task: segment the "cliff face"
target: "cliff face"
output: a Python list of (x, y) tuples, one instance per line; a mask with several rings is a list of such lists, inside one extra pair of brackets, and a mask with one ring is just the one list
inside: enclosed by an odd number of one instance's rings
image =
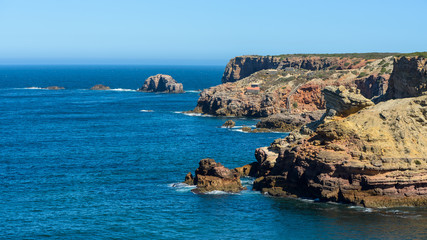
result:
[(367, 60), (362, 58), (351, 58), (329, 57), (312, 56), (306, 57), (285, 57), (263, 56), (241, 56), (231, 59), (226, 66), (222, 79), (222, 83), (238, 81), (258, 71), (268, 69), (275, 69), (282, 70), (291, 67), (297, 69), (302, 69), (315, 71), (322, 70), (335, 70), (354, 69), (366, 66)]
[(394, 67), (395, 71), (391, 75), (390, 79), (389, 88), (387, 92), (387, 97), (392, 99), (395, 98), (400, 98), (424, 95), (427, 91), (427, 59), (420, 57), (403, 57), (399, 58), (394, 58)]
[[(355, 92), (329, 87), (324, 90), (326, 103), (328, 108), (322, 124), (310, 135), (302, 135), (295, 131), (286, 138), (277, 140), (268, 147), (256, 149), (256, 156), (260, 167), (257, 178), (254, 183), (254, 189), (277, 196), (292, 196), (316, 198), (326, 201), (334, 201), (351, 203), (371, 207), (414, 206), (427, 206), (427, 95), (420, 95), (419, 91), (406, 91), (407, 98), (390, 100), (374, 105)], [(389, 89), (402, 85), (401, 81), (406, 82), (410, 81), (413, 86), (424, 86), (425, 76), (418, 72), (425, 68), (396, 67), (416, 62), (426, 63), (419, 58), (397, 59), (392, 76), (416, 76), (409, 79), (394, 78)]]
[[(226, 70), (227, 76), (236, 79), (258, 69), (258, 67), (268, 67), (270, 62), (275, 69), (260, 70), (236, 82), (229, 82), (204, 90), (201, 94), (194, 112), (223, 116), (266, 117), (278, 113), (302, 113), (325, 109), (325, 104), (321, 92), (327, 86), (335, 86), (340, 85), (358, 87), (364, 96), (370, 98), (384, 94), (389, 76), (385, 71), (392, 71), (392, 57), (371, 61), (361, 60), (357, 58), (351, 59), (335, 57), (322, 58), (318, 57), (298, 57), (281, 59), (277, 57), (237, 57), (230, 62)], [(259, 91), (254, 92), (247, 89), (254, 84), (259, 85)], [(354, 69), (336, 70), (341, 67)], [(327, 70), (317, 70), (323, 68), (334, 68)], [(284, 66), (293, 66), (291, 69)]]

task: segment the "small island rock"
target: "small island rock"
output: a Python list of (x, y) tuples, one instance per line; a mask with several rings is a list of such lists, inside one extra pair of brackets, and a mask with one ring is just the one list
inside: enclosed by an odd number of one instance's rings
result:
[(109, 86), (101, 85), (103, 84), (98, 84), (89, 89), (92, 90), (110, 90), (110, 87)]
[(150, 92), (154, 92), (173, 93), (182, 93), (184, 92), (182, 83), (177, 83), (175, 79), (173, 79), (170, 75), (158, 74), (154, 76), (151, 76), (145, 80), (144, 85), (137, 91)]
[(66, 89), (64, 87), (56, 86), (49, 86), (43, 89), (52, 90), (61, 90)]
[(232, 120), (227, 120), (222, 126), (226, 128), (233, 128), (235, 126), (235, 122)]
[(216, 163), (214, 159), (206, 158), (199, 161), (199, 168), (195, 172), (196, 176), (193, 178), (192, 174), (188, 173), (185, 178), (185, 183), (191, 185), (195, 185), (198, 187), (192, 190), (193, 192), (198, 193), (204, 193), (212, 191), (239, 192), (245, 189), (241, 184), (240, 178), (240, 174), (235, 170), (231, 170), (225, 167), (220, 163)]

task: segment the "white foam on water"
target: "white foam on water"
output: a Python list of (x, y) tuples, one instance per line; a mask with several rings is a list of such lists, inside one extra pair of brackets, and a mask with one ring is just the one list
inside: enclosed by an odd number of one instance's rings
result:
[(248, 132), (242, 131), (241, 129), (232, 129), (232, 131), (246, 133), (250, 133)]
[(36, 89), (41, 90), (45, 90), (45, 88), (35, 87), (28, 87), (24, 88), (16, 88), (19, 89), (34, 89), (32, 90)]
[(187, 90), (184, 92), (193, 93), (199, 93), (202, 91), (200, 90)]
[(152, 110), (140, 110), (140, 112), (155, 112)]
[(132, 92), (136, 92), (136, 90), (132, 89), (126, 89), (120, 88), (117, 88), (113, 89), (109, 89), (109, 91), (117, 91)]
[(191, 191), (191, 190), (196, 188), (196, 186), (194, 185), (190, 185), (183, 183), (179, 182), (181, 183), (172, 183), (167, 185), (172, 188), (174, 188), (176, 191), (181, 192), (187, 192)]
[(188, 113), (181, 111), (173, 111), (173, 113), (182, 114), (189, 116), (204, 117), (214, 117), (214, 116), (206, 114), (198, 113)]
[(230, 194), (235, 195), (238, 193), (231, 193), (223, 191), (215, 190), (213, 191), (212, 191), (204, 193), (204, 194), (211, 195), (228, 195)]

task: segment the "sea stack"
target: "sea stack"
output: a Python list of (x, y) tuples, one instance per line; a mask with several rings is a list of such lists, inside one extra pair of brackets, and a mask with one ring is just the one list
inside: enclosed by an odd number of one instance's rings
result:
[(169, 75), (162, 74), (158, 74), (154, 76), (151, 76), (145, 80), (144, 84), (138, 91), (149, 92), (153, 92), (172, 93), (182, 93), (184, 92), (182, 83), (177, 83), (175, 79), (174, 79)]

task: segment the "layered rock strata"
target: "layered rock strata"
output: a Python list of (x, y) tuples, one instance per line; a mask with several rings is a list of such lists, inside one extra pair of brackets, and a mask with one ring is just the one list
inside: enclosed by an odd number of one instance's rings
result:
[(314, 71), (323, 70), (333, 70), (338, 69), (338, 70), (359, 68), (363, 66), (367, 63), (367, 60), (362, 58), (332, 57), (310, 56), (305, 57), (301, 56), (288, 57), (270, 56), (241, 56), (231, 59), (226, 66), (222, 79), (222, 83), (238, 81), (258, 71), (268, 69), (274, 69), (281, 70), (289, 68), (310, 70)]
[(154, 76), (151, 76), (145, 80), (144, 84), (138, 91), (149, 92), (153, 92), (172, 93), (182, 93), (184, 92), (182, 83), (177, 83), (175, 79), (173, 79), (170, 75), (158, 74)]
[[(332, 201), (356, 204), (368, 207), (427, 206), (427, 97), (423, 92), (408, 90), (403, 94), (394, 96), (406, 96), (406, 98), (384, 101), (375, 105), (353, 92), (342, 89), (333, 88), (324, 90), (328, 110), (337, 113), (326, 121), (324, 117), (315, 131), (308, 135), (292, 132), (287, 138), (275, 140), (270, 146), (256, 149), (256, 157), (259, 164), (258, 177), (254, 183), (254, 189), (276, 196), (289, 196), (315, 198), (325, 201)], [(397, 81), (411, 81), (410, 86), (424, 86), (425, 75), (416, 73), (424, 69), (421, 58), (397, 58), (395, 62), (395, 66), (390, 83), (389, 90), (402, 85)], [(393, 78), (393, 76), (417, 76), (410, 79)], [(421, 67), (413, 68), (409, 67), (415, 62)], [(402, 92), (406, 88), (397, 88), (395, 92)], [(415, 87), (411, 89), (422, 89), (422, 87)]]

